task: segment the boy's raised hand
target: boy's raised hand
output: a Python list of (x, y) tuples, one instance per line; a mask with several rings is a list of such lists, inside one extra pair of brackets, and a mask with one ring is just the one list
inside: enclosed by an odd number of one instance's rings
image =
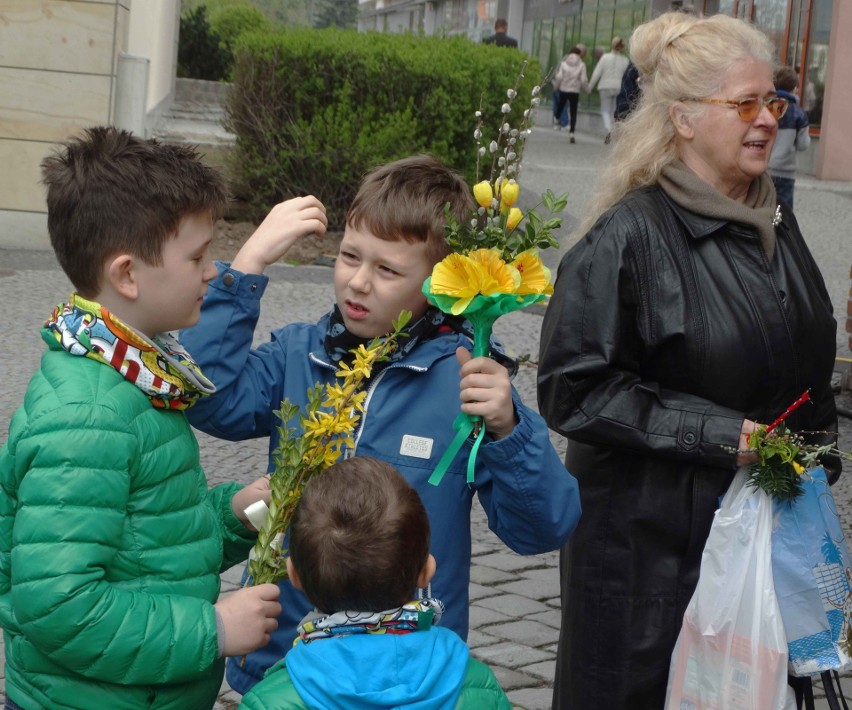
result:
[(461, 410), (469, 415), (478, 415), (482, 417), (487, 432), (495, 439), (500, 439), (510, 435), (518, 421), (514, 408), (508, 371), (499, 363), (489, 357), (480, 357), (473, 359), (471, 354), (464, 346), (456, 349), (456, 355), (461, 367), (460, 397), (462, 402)]
[(242, 588), (217, 602), (215, 607), (220, 617), (224, 631), (222, 646), (224, 656), (242, 656), (268, 644), (272, 633), (278, 626), (277, 618), (281, 613), (281, 606), (278, 601), (280, 590), (276, 584), (262, 584), (257, 586)]
[(273, 208), (240, 250), (232, 262), (232, 268), (243, 273), (254, 274), (262, 274), (266, 267), (283, 257), (297, 239), (309, 234), (325, 235), (327, 227), (327, 218), (324, 206), (314, 195), (289, 199), (278, 204)]

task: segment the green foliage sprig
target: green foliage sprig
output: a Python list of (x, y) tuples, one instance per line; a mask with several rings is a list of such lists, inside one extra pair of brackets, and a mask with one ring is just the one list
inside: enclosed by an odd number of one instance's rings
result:
[[(270, 478), (271, 493), (265, 524), (261, 527), (248, 564), (249, 584), (275, 583), (287, 576), (286, 563), (287, 551), (283, 544), (285, 534), (289, 530), (296, 507), (308, 482), (338, 460), (345, 448), (354, 446), (352, 438), (360, 419), (366, 394), (363, 386), (370, 377), (375, 363), (385, 360), (396, 349), (403, 330), (411, 318), (411, 312), (405, 310), (393, 324), (393, 330), (389, 335), (353, 350), (353, 364), (341, 363), (337, 375), (341, 383), (317, 384), (307, 390), (308, 400), (303, 412), (286, 398), (275, 413), (281, 423), (277, 427), (279, 439), (273, 454), (274, 470)], [(298, 426), (293, 425), (298, 416)]]
[[(487, 124), (483, 100), (475, 114), (477, 121), (474, 132), (476, 144), (476, 183), (472, 190), (480, 207), (468, 222), (460, 223), (447, 211), (446, 238), (453, 252), (465, 254), (479, 249), (499, 249), (502, 260), (508, 263), (527, 250), (558, 247), (559, 243), (553, 232), (561, 226), (562, 218), (556, 215), (565, 209), (568, 199), (567, 193), (558, 197), (549, 189), (544, 192), (539, 203), (525, 213), (515, 206), (520, 190), (518, 183), (525, 140), (529, 133), (540, 98), (541, 85), (534, 85), (529, 91), (529, 101), (524, 111), (519, 113), (514, 104), (524, 83), (528, 62), (524, 61), (513, 86), (505, 92), (506, 100), (501, 106), (490, 142), (485, 143), (484, 130)], [(549, 213), (544, 217), (538, 213), (538, 207), (543, 207)], [(487, 166), (487, 174), (483, 174), (483, 166)]]

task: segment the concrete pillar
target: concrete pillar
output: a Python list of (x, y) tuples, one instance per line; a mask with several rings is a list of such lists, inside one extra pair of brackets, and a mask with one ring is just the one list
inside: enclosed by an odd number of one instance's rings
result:
[(850, 118), (852, 114), (852, 94), (849, 90), (849, 68), (852, 64), (852, 2), (835, 0), (833, 6), (822, 118), (816, 164), (816, 177), (829, 180), (852, 180), (852, 139), (849, 134)]
[(509, 0), (505, 17), (508, 23), (508, 35), (515, 38), (520, 42), (522, 35), (524, 16), (524, 0)]
[(146, 101), (148, 85), (148, 78), (150, 61), (146, 58), (123, 53), (119, 53), (117, 67), (113, 123), (116, 127), (130, 131), (140, 137), (146, 137)]
[(437, 22), (437, 2), (426, 2), (424, 7), (423, 24), (423, 33), (427, 36), (431, 36), (435, 34)]

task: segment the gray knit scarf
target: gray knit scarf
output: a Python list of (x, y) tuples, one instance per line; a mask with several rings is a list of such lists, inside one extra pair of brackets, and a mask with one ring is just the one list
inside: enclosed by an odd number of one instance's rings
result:
[(751, 183), (744, 202), (739, 202), (724, 195), (700, 178), (681, 161), (677, 160), (664, 168), (659, 178), (659, 183), (663, 190), (680, 206), (692, 212), (703, 216), (741, 223), (754, 228), (758, 232), (762, 246), (770, 262), (773, 258), (776, 237), (774, 223), (777, 205), (775, 188), (769, 175), (765, 173)]

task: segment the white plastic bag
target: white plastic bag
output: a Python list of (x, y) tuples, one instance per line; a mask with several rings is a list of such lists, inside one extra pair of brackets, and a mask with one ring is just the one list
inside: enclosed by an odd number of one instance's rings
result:
[(787, 687), (787, 643), (774, 589), (771, 565), (771, 538), (773, 523), (773, 505), (770, 497), (761, 490), (745, 485), (746, 469), (741, 469), (736, 475), (715, 516), (702, 557), (698, 585), (685, 613), (682, 628), (672, 656), (666, 700), (666, 710), (769, 710), (796, 707)]

